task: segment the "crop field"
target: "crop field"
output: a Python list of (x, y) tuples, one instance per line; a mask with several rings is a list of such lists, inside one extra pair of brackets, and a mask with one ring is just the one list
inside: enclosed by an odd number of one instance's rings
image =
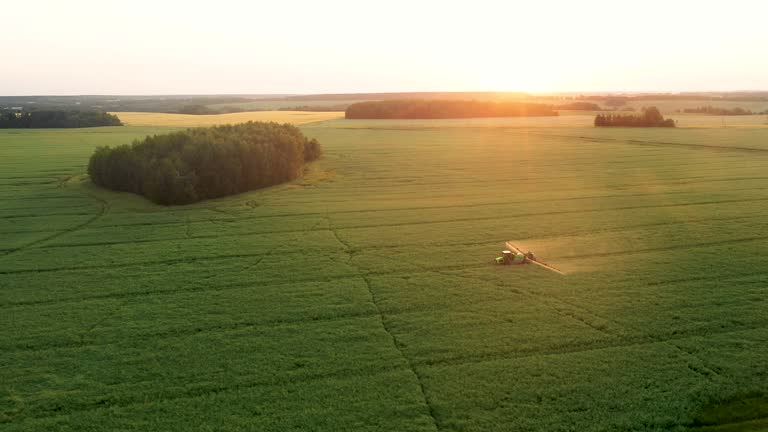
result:
[(343, 112), (308, 112), (286, 111), (256, 111), (224, 114), (200, 115), (136, 112), (125, 112), (113, 113), (119, 117), (126, 126), (155, 126), (178, 127), (202, 127), (223, 124), (230, 124), (251, 121), (271, 121), (281, 123), (301, 124), (345, 117)]
[[(589, 116), (504, 120), (358, 121), (334, 119), (332, 113), (311, 113), (301, 130), (322, 143), (325, 154), (298, 182), (188, 206), (162, 207), (135, 196), (99, 190), (88, 182), (84, 171), (92, 149), (190, 125), (175, 115), (119, 115), (130, 126), (92, 129), (0, 131), (0, 406), (0, 431), (178, 430), (235, 431), (708, 431), (768, 429), (768, 219), (768, 132), (763, 115), (737, 127), (721, 128), (720, 117), (682, 116), (692, 126), (675, 129), (594, 129)], [(567, 273), (563, 276), (535, 266), (496, 266), (493, 261), (508, 239), (521, 243)]]

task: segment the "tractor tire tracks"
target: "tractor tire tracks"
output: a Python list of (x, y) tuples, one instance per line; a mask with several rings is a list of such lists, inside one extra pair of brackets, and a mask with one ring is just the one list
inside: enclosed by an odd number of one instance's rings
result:
[(413, 375), (418, 386), (429, 417), (430, 417), (436, 431), (441, 429), (432, 403), (431, 402), (424, 385), (424, 379), (417, 371), (411, 359), (405, 353), (395, 334), (387, 324), (387, 321), (379, 305), (378, 299), (367, 275), (357, 266), (351, 263), (355, 250), (344, 240), (339, 235), (331, 219), (326, 215), (328, 221), (328, 225), (335, 238), (345, 249), (348, 255), (347, 263), (355, 268), (364, 282), (372, 303), (374, 307), (382, 328), (385, 333), (389, 335), (394, 348), (400, 355)]
[(85, 228), (100, 219), (108, 213), (110, 206), (107, 201), (92, 194), (86, 194), (99, 203), (99, 209), (97, 213), (82, 223), (68, 229), (56, 232), (50, 235), (31, 242), (19, 247), (7, 250), (0, 253), (0, 259), (3, 259), (32, 247), (55, 239), (62, 236), (73, 233)]

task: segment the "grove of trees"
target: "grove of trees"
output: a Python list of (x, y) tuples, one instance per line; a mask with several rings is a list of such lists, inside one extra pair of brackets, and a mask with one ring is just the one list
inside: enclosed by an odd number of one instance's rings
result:
[(117, 116), (104, 112), (99, 111), (57, 110), (41, 110), (39, 111), (11, 111), (0, 114), (0, 129), (11, 128), (77, 128), (107, 126), (122, 126), (122, 123)]
[(159, 204), (186, 204), (206, 199), (235, 194), (292, 180), (301, 177), (305, 163), (319, 158), (321, 154), (320, 144), (314, 139), (307, 139), (296, 126), (271, 122), (250, 122), (241, 124), (189, 129), (168, 134), (149, 136), (132, 144), (113, 147), (98, 147), (90, 159), (87, 172), (94, 183), (109, 189), (140, 194)]
[(451, 118), (502, 117), (547, 116), (558, 116), (557, 112), (549, 105), (515, 102), (502, 102), (467, 100), (434, 100), (388, 100), (356, 103), (347, 107), (345, 114), (346, 119), (428, 119)]
[(639, 115), (631, 114), (598, 114), (594, 120), (595, 127), (676, 127), (674, 119), (665, 119), (656, 107), (648, 107), (643, 109)]

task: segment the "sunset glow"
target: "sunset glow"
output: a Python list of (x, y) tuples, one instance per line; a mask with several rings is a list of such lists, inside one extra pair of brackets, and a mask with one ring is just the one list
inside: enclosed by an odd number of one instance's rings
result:
[[(454, 91), (477, 90), (514, 91), (662, 91), (754, 89), (768, 87), (768, 56), (763, 55), (767, 39), (764, 23), (768, 6), (762, 1), (734, 1), (725, 9), (720, 2), (664, 1), (649, 0), (633, 5), (610, 1), (475, 2), (471, 3), (394, 1), (373, 6), (360, 1), (305, 1), (261, 2), (226, 0), (215, 2), (189, 1), (138, 1), (130, 2), (79, 0), (63, 2), (49, 0), (37, 2), (8, 2), (3, 5), (3, 34), (18, 42), (4, 45), (0, 78), (0, 94), (290, 93), (313, 93), (367, 91)], [(55, 69), (57, 80), (46, 79)], [(749, 61), (749, 69), (739, 66)]]

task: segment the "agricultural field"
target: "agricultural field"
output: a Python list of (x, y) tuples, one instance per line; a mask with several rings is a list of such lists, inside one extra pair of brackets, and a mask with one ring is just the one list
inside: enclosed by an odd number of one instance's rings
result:
[[(406, 121), (343, 120), (333, 113), (279, 113), (281, 121), (302, 122), (302, 132), (321, 141), (325, 153), (298, 182), (188, 206), (162, 207), (132, 195), (104, 191), (88, 183), (84, 169), (94, 148), (207, 122), (206, 116), (118, 113), (129, 126), (91, 129), (0, 131), (0, 409), (0, 431), (152, 430), (281, 431), (708, 431), (763, 430), (768, 429), (768, 220), (768, 133), (765, 116), (750, 116), (736, 127), (723, 128), (719, 117), (672, 115), (682, 127), (675, 129), (592, 128), (592, 116), (572, 115), (551, 118)], [(492, 261), (511, 239), (565, 272), (565, 276), (534, 266), (498, 266)]]
[(127, 112), (112, 113), (119, 117), (126, 126), (152, 126), (175, 127), (201, 127), (224, 124), (231, 124), (252, 121), (268, 121), (282, 123), (302, 124), (345, 117), (343, 112), (308, 112), (286, 111), (257, 111), (222, 114), (198, 115), (167, 113)]

